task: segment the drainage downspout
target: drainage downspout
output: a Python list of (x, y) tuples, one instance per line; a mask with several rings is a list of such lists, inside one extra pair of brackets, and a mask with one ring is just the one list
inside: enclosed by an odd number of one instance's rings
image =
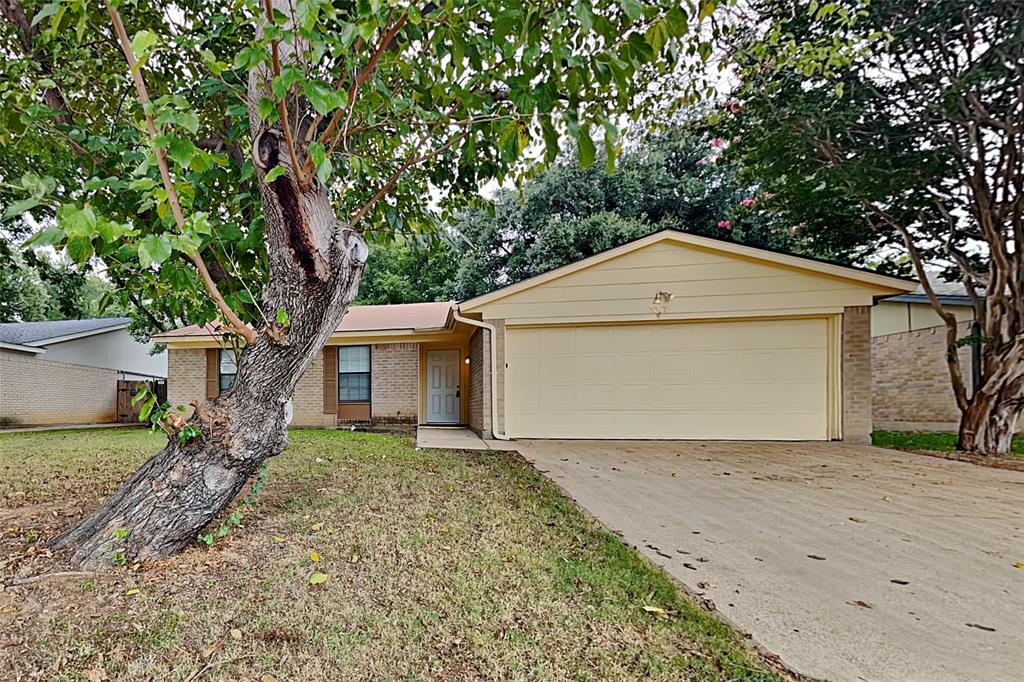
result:
[(454, 320), (473, 326), (487, 330), (490, 335), (490, 363), (491, 367), (490, 376), (491, 410), (492, 434), (495, 439), (506, 441), (510, 440), (506, 434), (497, 431), (497, 361), (495, 347), (496, 330), (494, 326), (485, 322), (461, 316), (457, 306), (452, 308)]

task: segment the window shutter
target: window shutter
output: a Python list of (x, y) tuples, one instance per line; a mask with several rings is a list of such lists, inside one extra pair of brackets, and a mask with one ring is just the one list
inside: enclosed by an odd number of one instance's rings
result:
[(337, 360), (338, 355), (336, 346), (325, 346), (323, 350), (323, 414), (336, 414), (338, 402), (338, 383)]
[(206, 349), (206, 398), (210, 399), (219, 396), (219, 353), (218, 349)]

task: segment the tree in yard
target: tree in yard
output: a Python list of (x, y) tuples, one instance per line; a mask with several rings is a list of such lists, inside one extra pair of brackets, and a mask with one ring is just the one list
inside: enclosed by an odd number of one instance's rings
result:
[(458, 266), (459, 254), (447, 239), (416, 240), (404, 236), (397, 239), (372, 244), (356, 304), (395, 304), (453, 300), (454, 296), (454, 280)]
[(5, 158), (16, 158), (21, 177), (4, 177), (7, 217), (31, 215), (42, 228), (29, 239), (29, 245), (54, 245), (80, 264), (95, 258), (144, 301), (160, 301), (172, 317), (198, 323), (217, 321), (242, 347), (236, 379), (219, 397), (196, 405), (187, 425), (166, 415), (169, 442), (96, 511), (54, 540), (78, 565), (97, 566), (113, 552), (136, 561), (166, 556), (181, 549), (238, 495), (259, 465), (283, 450), (287, 438), (286, 405), (298, 380), (356, 298), (368, 252), (362, 233), (430, 231), (468, 201), (483, 182), (517, 176), (524, 149), (536, 139), (550, 162), (564, 140), (573, 140), (582, 157), (593, 157), (598, 130), (609, 153), (616, 149), (615, 114), (632, 110), (638, 94), (696, 50), (696, 26), (714, 5), (706, 2), (691, 17), (677, 3), (582, 1), (573, 4), (463, 1), (410, 5), (377, 1), (277, 0), (167, 3), (0, 0), (4, 65), (0, 78)]
[(696, 133), (689, 125), (675, 125), (630, 143), (615, 160), (614, 173), (603, 162), (584, 167), (577, 158), (562, 159), (524, 183), (521, 190), (501, 190), (492, 205), (464, 211), (454, 225), (465, 241), (456, 286), (457, 298), (468, 298), (601, 252), (662, 229), (674, 229), (771, 248), (787, 249), (791, 239), (781, 217), (769, 211), (752, 210), (747, 204), (757, 196), (751, 186), (740, 181), (738, 164), (720, 158), (719, 141), (709, 135)]
[[(802, 223), (798, 237), (834, 249), (860, 250), (864, 258), (897, 244), (906, 254), (932, 305), (946, 325), (947, 362), (954, 395), (962, 413), (958, 448), (985, 454), (1006, 453), (1024, 407), (1024, 34), (1024, 4), (978, 0), (883, 0), (796, 4), (779, 0), (760, 0), (752, 5), (755, 17), (741, 17), (729, 43), (742, 84), (722, 108), (721, 123), (731, 141), (728, 153), (743, 162)], [(962, 281), (972, 299), (982, 338), (960, 337), (955, 316), (944, 308), (926, 277), (930, 263)], [(981, 343), (981, 380), (970, 392), (956, 351), (963, 343)]]

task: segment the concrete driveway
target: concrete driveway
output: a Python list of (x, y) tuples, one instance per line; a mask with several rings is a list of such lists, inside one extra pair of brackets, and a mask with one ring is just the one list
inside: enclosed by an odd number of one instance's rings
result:
[(1019, 680), (1024, 678), (1024, 571), (1013, 566), (1024, 561), (1024, 474), (863, 446), (822, 443), (637, 442), (527, 441), (518, 443), (520, 452), (607, 526), (694, 591), (711, 599), (722, 615), (801, 674), (837, 680)]

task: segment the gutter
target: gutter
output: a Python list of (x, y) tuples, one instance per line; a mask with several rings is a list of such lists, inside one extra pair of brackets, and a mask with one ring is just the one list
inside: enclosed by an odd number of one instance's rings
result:
[(490, 354), (490, 362), (491, 366), (490, 379), (492, 434), (495, 439), (506, 441), (510, 440), (506, 434), (500, 433), (497, 429), (497, 361), (495, 349), (496, 328), (492, 325), (484, 322), (461, 316), (457, 306), (452, 306), (453, 320), (487, 330), (490, 334), (491, 345)]
[(10, 343), (6, 342), (0, 342), (0, 349), (4, 349), (35, 354), (40, 354), (45, 352), (45, 348), (36, 347), (23, 344)]

